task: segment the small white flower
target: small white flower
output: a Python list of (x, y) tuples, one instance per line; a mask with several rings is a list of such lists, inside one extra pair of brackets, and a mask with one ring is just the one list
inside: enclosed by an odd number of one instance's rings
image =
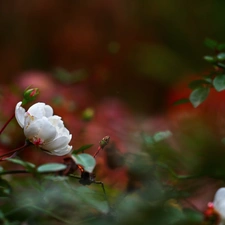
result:
[(51, 106), (45, 104), (40, 102), (33, 105), (27, 111), (21, 106), (22, 102), (18, 102), (16, 106), (15, 111), (15, 115), (16, 119), (20, 126), (24, 129), (24, 133), (26, 137), (30, 142), (44, 150), (49, 154), (53, 155), (62, 156), (67, 154), (71, 151), (72, 147), (68, 145), (72, 137), (68, 130), (64, 126), (64, 124), (60, 117), (56, 115), (53, 115), (53, 110)]
[(213, 202), (215, 210), (220, 214), (221, 220), (220, 225), (224, 225), (225, 223), (225, 188), (222, 188), (218, 189), (214, 197), (214, 201)]

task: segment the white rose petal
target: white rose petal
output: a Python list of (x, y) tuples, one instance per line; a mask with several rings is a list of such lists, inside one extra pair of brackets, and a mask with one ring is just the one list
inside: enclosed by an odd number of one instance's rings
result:
[(72, 146), (68, 145), (71, 140), (72, 136), (69, 132), (65, 127), (61, 117), (57, 116), (58, 115), (53, 115), (53, 110), (50, 106), (43, 103), (37, 103), (31, 106), (27, 111), (21, 106), (22, 102), (20, 102), (16, 105), (15, 112), (15, 116), (20, 126), (24, 129), (24, 133), (27, 139), (33, 144), (38, 146), (49, 154), (60, 156), (66, 155), (71, 152)]
[(43, 126), (43, 122), (44, 123), (42, 119), (36, 119), (38, 120), (30, 121), (29, 119), (28, 124), (29, 125), (25, 125), (24, 128), (24, 133), (27, 138), (30, 139), (34, 136), (37, 136), (38, 135), (40, 131)]
[(72, 148), (72, 146), (65, 146), (64, 148), (56, 149), (53, 151), (52, 152), (53, 155), (57, 155), (60, 156), (65, 155), (65, 152), (67, 154), (71, 152)]
[(38, 134), (38, 138), (39, 136), (45, 143), (49, 143), (48, 142), (53, 140), (57, 135), (57, 131), (56, 127), (53, 126), (46, 117), (43, 117), (42, 119), (43, 123)]
[(219, 214), (220, 214), (222, 222), (219, 224), (225, 224), (225, 188), (221, 188), (216, 192), (213, 203), (214, 205), (214, 207)]
[(49, 105), (45, 105), (45, 103), (37, 103), (33, 105), (28, 109), (28, 111), (27, 112), (33, 116), (37, 118), (41, 118), (45, 116), (45, 117), (49, 117), (53, 115), (53, 110)]
[(45, 149), (48, 150), (52, 150), (62, 148), (67, 145), (68, 145), (68, 144), (70, 140), (70, 138), (65, 136), (60, 136), (58, 137), (52, 141), (48, 143), (45, 144)]
[(22, 128), (24, 127), (25, 113), (25, 109), (21, 107), (22, 103), (23, 102), (18, 102), (16, 106), (15, 112), (15, 116), (17, 121)]

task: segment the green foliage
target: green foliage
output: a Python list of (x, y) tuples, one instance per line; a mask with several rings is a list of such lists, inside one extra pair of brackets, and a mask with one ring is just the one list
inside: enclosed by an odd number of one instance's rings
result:
[[(66, 170), (66, 165), (58, 163), (49, 163), (38, 166), (19, 159), (7, 159), (12, 163), (19, 165), (30, 171), (30, 174), (26, 175), (22, 179), (11, 172), (11, 176), (13, 176), (13, 182), (9, 182), (4, 179), (0, 179), (0, 198), (4, 196), (1, 220), (10, 224), (18, 222), (20, 224), (25, 221), (29, 224), (58, 224), (62, 225), (67, 224), (90, 224), (94, 225), (105, 224), (111, 225), (136, 224), (140, 223), (165, 225), (191, 224), (200, 225), (204, 219), (202, 214), (192, 209), (187, 210), (182, 208), (179, 199), (185, 199), (191, 195), (193, 187), (187, 185), (189, 179), (191, 185), (193, 181), (198, 176), (180, 175), (175, 172), (178, 166), (181, 170), (185, 168), (180, 162), (184, 155), (180, 155), (171, 148), (168, 147), (168, 143), (173, 137), (172, 132), (168, 130), (164, 130), (151, 134), (143, 133), (143, 149), (138, 152), (126, 155), (125, 161), (126, 169), (128, 172), (129, 183), (126, 191), (110, 187), (106, 187), (106, 196), (100, 185), (94, 184), (90, 187), (84, 187), (71, 176), (60, 176), (58, 172)], [(94, 158), (84, 152), (73, 156), (77, 164), (81, 164), (86, 171), (92, 172), (95, 162)], [(184, 190), (180, 190), (184, 181), (187, 186)], [(140, 187), (135, 185), (139, 182)], [(3, 169), (2, 172), (8, 171)]]
[(49, 164), (44, 164), (39, 166), (38, 168), (37, 166), (37, 172), (42, 173), (56, 172), (59, 171), (66, 169), (66, 165), (65, 164), (55, 163), (47, 163)]
[(69, 72), (63, 68), (57, 68), (55, 71), (54, 76), (61, 82), (66, 84), (70, 84), (79, 82), (85, 80), (88, 76), (87, 70), (81, 69), (75, 71)]
[(24, 161), (18, 158), (7, 158), (6, 160), (13, 163), (20, 165), (27, 169), (27, 171), (32, 172), (34, 171), (35, 167), (36, 166), (32, 163)]
[(74, 157), (75, 162), (77, 165), (81, 165), (86, 172), (92, 173), (94, 168), (95, 168), (96, 162), (94, 158), (90, 155), (85, 153), (80, 153), (82, 154), (73, 154), (73, 159)]
[(73, 150), (73, 154), (77, 154), (83, 152), (93, 146), (93, 144), (86, 144), (88, 145), (84, 145), (79, 148), (80, 149)]
[(189, 83), (189, 85), (188, 85), (190, 89), (194, 90), (200, 87), (203, 87), (208, 85), (211, 84), (211, 80), (207, 79), (198, 79), (200, 80), (195, 80)]
[[(206, 46), (213, 50), (214, 50), (214, 55), (210, 55), (204, 56), (204, 60), (213, 65), (213, 71), (208, 74), (210, 75), (204, 75), (201, 79), (197, 79), (190, 82), (188, 86), (192, 91), (189, 97), (189, 100), (195, 108), (202, 104), (207, 98), (209, 94), (210, 90), (210, 88), (214, 88), (218, 91), (222, 91), (225, 90), (225, 52), (222, 51), (225, 50), (225, 44), (223, 43), (219, 43), (211, 39), (207, 38), (206, 37), (205, 44)], [(175, 105), (180, 104), (186, 103), (189, 101), (185, 98), (179, 100), (174, 103)]]
[(210, 63), (215, 63), (216, 62), (216, 58), (212, 56), (204, 56), (204, 58), (203, 56), (204, 60)]
[(214, 80), (213, 81), (213, 85), (214, 87), (217, 91), (221, 91), (225, 90), (225, 75), (223, 74), (216, 76)]
[(172, 133), (168, 130), (164, 131), (158, 132), (155, 134), (154, 134), (153, 138), (155, 142), (158, 142), (165, 139), (170, 138), (168, 137), (172, 136)]
[(190, 95), (189, 99), (192, 104), (195, 108), (199, 106), (202, 102), (204, 102), (208, 95), (210, 91), (210, 88), (208, 87), (200, 87), (198, 88), (193, 90), (191, 94)]
[[(117, 190), (112, 187), (106, 187), (106, 195), (101, 187), (101, 183), (94, 184), (90, 187), (85, 187), (78, 183), (75, 176), (60, 176), (60, 171), (64, 171), (67, 165), (58, 163), (49, 163), (38, 166), (17, 158), (7, 159), (11, 163), (24, 167), (30, 174), (24, 175), (22, 180), (12, 171), (8, 171), (3, 169), (1, 175), (10, 174), (14, 177), (13, 182), (9, 182), (4, 179), (0, 179), (0, 198), (4, 198), (2, 210), (2, 214), (0, 218), (6, 224), (21, 223), (25, 221), (29, 224), (95, 224), (108, 224), (110, 225), (135, 224), (144, 222), (148, 224), (168, 224), (172, 225), (183, 224), (200, 224), (203, 220), (202, 214), (193, 210), (185, 211), (177, 200), (190, 196), (190, 190), (181, 191), (176, 185), (184, 180), (188, 180), (195, 177), (181, 175), (177, 175), (174, 169), (171, 165), (178, 162), (179, 156), (175, 161), (174, 153), (167, 145), (169, 140), (173, 137), (172, 132), (168, 130), (159, 131), (151, 135), (143, 132), (143, 151), (138, 152), (126, 155), (125, 164), (128, 171), (128, 179), (130, 180), (127, 191)], [(80, 164), (87, 172), (91, 172), (95, 166), (95, 161), (93, 157), (85, 153), (77, 154), (72, 155), (77, 165)], [(170, 185), (165, 184), (165, 173), (168, 180)], [(136, 187), (137, 180), (141, 184), (141, 188)], [(174, 162), (169, 166), (168, 161)], [(22, 174), (25, 170), (19, 170)], [(87, 148), (87, 145), (81, 149)]]
[(151, 136), (146, 134), (147, 133), (143, 133), (142, 135), (144, 142), (149, 143), (147, 144), (152, 144), (160, 141), (165, 140), (172, 136), (172, 132), (168, 130), (164, 130), (166, 131), (160, 131), (155, 133)]
[(180, 99), (174, 102), (173, 104), (174, 106), (177, 105), (188, 103), (191, 101), (187, 98), (183, 98), (181, 99)]
[(0, 179), (0, 197), (7, 197), (12, 193), (12, 189), (8, 181), (4, 180), (5, 179)]
[(218, 61), (224, 61), (225, 59), (225, 53), (224, 52), (220, 52), (222, 53), (217, 54), (217, 57)]
[(205, 45), (210, 48), (214, 50), (217, 48), (218, 43), (216, 41), (209, 38), (206, 38), (204, 42)]

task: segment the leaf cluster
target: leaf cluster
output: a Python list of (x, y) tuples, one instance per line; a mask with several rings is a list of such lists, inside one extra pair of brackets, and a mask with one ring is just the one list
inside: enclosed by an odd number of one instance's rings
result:
[(208, 74), (203, 76), (202, 77), (201, 79), (197, 79), (190, 82), (188, 86), (192, 91), (189, 97), (190, 98), (181, 99), (175, 102), (175, 104), (181, 104), (189, 102), (196, 108), (206, 100), (210, 93), (211, 88), (213, 88), (217, 91), (220, 92), (224, 90), (225, 90), (225, 43), (219, 43), (214, 40), (207, 38), (205, 41), (205, 45), (212, 50), (213, 50), (213, 54), (204, 56), (204, 60), (209, 63), (213, 66), (213, 70)]

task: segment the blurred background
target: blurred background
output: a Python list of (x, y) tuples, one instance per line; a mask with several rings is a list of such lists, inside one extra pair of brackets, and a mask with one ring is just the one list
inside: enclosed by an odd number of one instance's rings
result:
[(87, 88), (95, 100), (107, 96), (111, 96), (121, 99), (130, 105), (133, 110), (155, 113), (163, 112), (165, 105), (165, 97), (172, 83), (182, 80), (186, 76), (192, 75), (203, 71), (207, 66), (202, 57), (208, 51), (203, 43), (206, 37), (220, 41), (224, 41), (224, 16), (222, 12), (225, 3), (219, 0), (215, 1), (210, 0), (193, 2), (174, 0), (170, 1), (142, 0), (94, 0), (90, 1), (72, 0), (33, 0), (28, 2), (23, 0), (2, 1), (0, 7), (0, 69), (1, 85), (17, 84), (23, 73), (27, 73), (27, 77), (22, 81), (35, 86), (39, 76), (32, 77), (32, 72), (38, 72), (54, 80), (74, 87), (75, 92), (70, 95), (76, 95), (76, 82), (85, 80)]
[[(202, 74), (211, 68), (202, 58), (210, 51), (204, 45), (204, 40), (208, 37), (221, 42), (225, 40), (224, 17), (222, 10), (225, 5), (224, 1), (214, 1), (210, 0), (193, 2), (176, 0), (168, 1), (150, 0), (94, 0), (90, 1), (72, 0), (34, 0), (28, 1), (17, 0), (13, 1), (0, 1), (0, 78), (2, 107), (1, 112), (1, 125), (9, 117), (21, 95), (22, 91), (29, 86), (40, 88), (41, 93), (38, 100), (43, 101), (53, 106), (55, 113), (63, 117), (65, 123), (73, 135), (72, 144), (76, 147), (88, 143), (97, 143), (106, 135), (111, 135), (115, 141), (120, 142), (120, 150), (136, 149), (130, 142), (138, 131), (167, 129), (168, 121), (165, 117), (169, 114), (176, 118), (178, 113), (168, 112), (171, 107), (172, 100), (188, 96), (187, 85), (188, 79)], [(17, 125), (13, 123), (14, 129), (8, 129), (9, 134), (1, 137), (3, 145), (11, 147), (19, 144), (10, 138), (12, 132), (20, 134), (19, 141), (23, 137), (22, 133), (15, 129)]]
[[(224, 1), (215, 1), (209, 0), (192, 2), (175, 0), (169, 1), (149, 0), (94, 0), (90, 1), (72, 0), (34, 0), (30, 1), (16, 0), (14, 1), (0, 1), (0, 64), (1, 106), (1, 122), (2, 126), (12, 112), (16, 104), (21, 98), (22, 91), (29, 86), (37, 87), (42, 91), (37, 101), (43, 101), (52, 106), (57, 114), (63, 117), (66, 125), (73, 135), (72, 143), (75, 149), (85, 144), (95, 144), (91, 151), (95, 151), (100, 140), (106, 135), (110, 135), (111, 139), (122, 152), (137, 152), (137, 145), (133, 144), (140, 141), (140, 132), (152, 132), (168, 129), (168, 123), (182, 115), (187, 113), (187, 109), (193, 110), (192, 106), (185, 106), (181, 113), (180, 108), (173, 108), (172, 101), (183, 97), (188, 97), (188, 80), (212, 69), (203, 59), (204, 55), (210, 52), (204, 45), (204, 40), (208, 37), (223, 43), (225, 38), (224, 17), (222, 10), (225, 5)], [(23, 135), (16, 122), (11, 124), (1, 138), (2, 150), (18, 147), (18, 142), (23, 143)], [(211, 99), (208, 109), (216, 106), (215, 97)]]
[[(206, 149), (207, 158), (211, 158), (211, 154), (217, 140), (210, 141), (215, 133), (208, 132), (200, 122), (195, 120), (181, 124), (174, 122), (181, 117), (185, 117), (188, 113), (187, 109), (193, 110), (191, 104), (184, 108), (172, 109), (172, 101), (184, 97), (188, 97), (188, 81), (212, 69), (203, 59), (203, 55), (212, 53), (204, 44), (205, 37), (211, 38), (219, 42), (224, 42), (225, 38), (224, 12), (225, 2), (221, 0), (189, 1), (173, 0), (169, 1), (155, 0), (53, 0), (13, 0), (15, 1), (0, 1), (0, 96), (1, 108), (0, 121), (1, 127), (13, 112), (16, 104), (20, 99), (24, 89), (29, 86), (38, 87), (41, 91), (38, 101), (43, 101), (53, 107), (56, 114), (61, 116), (73, 136), (71, 144), (76, 149), (85, 144), (94, 144), (88, 152), (93, 153), (97, 150), (99, 141), (106, 135), (111, 136), (111, 145), (106, 153), (100, 153), (97, 161), (99, 169), (98, 176), (108, 184), (114, 185), (119, 188), (132, 188), (137, 184), (130, 184), (126, 169), (120, 169), (120, 155), (129, 152), (139, 152), (144, 139), (141, 135), (144, 131), (152, 136), (157, 131), (182, 128), (179, 132), (185, 132), (186, 142), (177, 144), (172, 141), (172, 146), (180, 151), (187, 151), (192, 160), (195, 153)], [(7, 128), (1, 137), (0, 150), (4, 152), (22, 145), (24, 141), (24, 135), (15, 120)], [(41, 163), (56, 159), (34, 149), (20, 154), (27, 160)], [(208, 113), (207, 118), (211, 118), (219, 102), (225, 97), (221, 94), (212, 97), (208, 102)], [(187, 158), (188, 172), (194, 172), (200, 170), (199, 161), (203, 159), (200, 157), (191, 161)], [(213, 121), (221, 125), (223, 110), (216, 120), (213, 116)], [(207, 161), (201, 161), (211, 173)], [(209, 198), (199, 206), (204, 207)], [(174, 139), (184, 140), (178, 135)], [(115, 154), (119, 155), (112, 160)]]

